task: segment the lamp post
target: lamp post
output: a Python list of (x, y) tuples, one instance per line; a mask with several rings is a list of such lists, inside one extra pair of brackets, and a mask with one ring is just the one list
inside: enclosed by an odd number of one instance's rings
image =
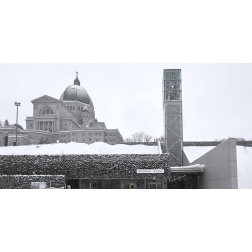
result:
[(8, 131), (6, 131), (5, 142), (6, 143), (4, 143), (7, 148), (8, 146)]
[(14, 102), (14, 104), (17, 108), (16, 121), (16, 145), (14, 146), (17, 146), (17, 131), (18, 117), (18, 106), (21, 106), (21, 103), (19, 102)]

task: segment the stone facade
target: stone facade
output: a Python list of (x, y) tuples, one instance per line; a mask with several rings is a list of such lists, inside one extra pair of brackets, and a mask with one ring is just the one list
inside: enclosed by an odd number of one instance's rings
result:
[[(28, 116), (26, 119), (26, 130), (18, 130), (18, 145), (24, 145), (44, 143), (56, 143), (57, 141), (66, 143), (71, 141), (76, 142), (83, 142), (89, 144), (95, 142), (105, 142), (109, 144), (115, 144), (122, 143), (123, 139), (118, 129), (107, 129), (104, 122), (98, 122), (95, 117), (95, 113), (93, 103), (91, 99), (84, 88), (81, 87), (77, 76), (74, 81), (74, 85), (70, 85), (62, 94), (59, 100), (49, 96), (45, 95), (31, 101), (33, 105), (33, 116)], [(0, 146), (14, 145), (13, 135), (15, 135), (15, 127), (6, 128), (6, 127), (0, 127)]]

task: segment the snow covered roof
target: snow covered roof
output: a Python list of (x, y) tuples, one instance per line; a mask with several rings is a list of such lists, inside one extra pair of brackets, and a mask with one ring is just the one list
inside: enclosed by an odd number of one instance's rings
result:
[(111, 145), (101, 142), (96, 142), (90, 145), (83, 143), (79, 143), (72, 142), (68, 143), (48, 144), (40, 145), (18, 146), (0, 147), (0, 155), (54, 155), (71, 154), (75, 154), (79, 155), (84, 154), (161, 154), (158, 146), (148, 146), (140, 144), (136, 145), (127, 145), (123, 144)]
[(193, 165), (187, 166), (174, 167), (170, 167), (170, 171), (174, 173), (189, 173), (204, 172), (205, 165), (197, 164)]

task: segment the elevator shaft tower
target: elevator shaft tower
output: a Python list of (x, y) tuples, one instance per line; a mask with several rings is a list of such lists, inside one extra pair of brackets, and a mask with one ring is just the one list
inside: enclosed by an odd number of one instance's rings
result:
[(171, 157), (170, 164), (171, 167), (176, 166), (183, 166), (183, 159), (182, 161), (183, 154), (183, 135), (182, 112), (182, 94), (181, 73), (181, 69), (164, 69), (163, 74), (163, 102), (164, 124), (165, 148), (166, 152), (169, 152)]

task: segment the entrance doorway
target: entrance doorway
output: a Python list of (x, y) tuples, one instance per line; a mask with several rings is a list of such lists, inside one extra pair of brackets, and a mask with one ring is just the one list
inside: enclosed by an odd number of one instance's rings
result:
[(5, 136), (5, 146), (8, 146), (8, 136)]
[(149, 182), (149, 186), (148, 189), (161, 189), (161, 182)]
[(66, 180), (66, 186), (70, 186), (69, 189), (79, 189), (79, 179), (68, 179), (70, 180)]

